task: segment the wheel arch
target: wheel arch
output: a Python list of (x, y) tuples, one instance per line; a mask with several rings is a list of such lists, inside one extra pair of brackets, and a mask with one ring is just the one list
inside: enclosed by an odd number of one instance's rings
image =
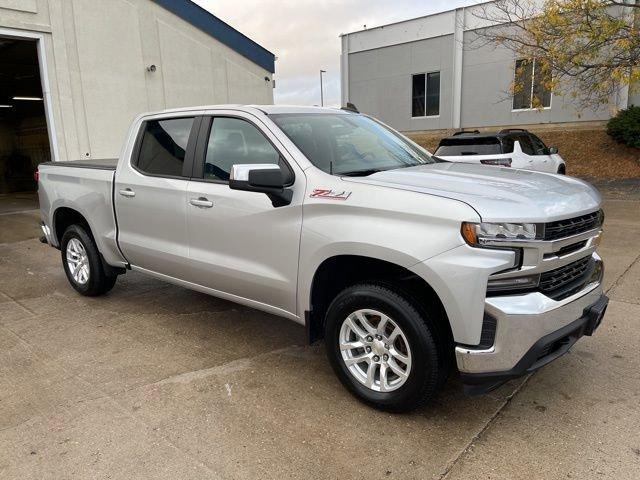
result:
[(442, 335), (450, 342), (453, 338), (450, 323), (443, 303), (433, 287), (423, 278), (406, 267), (393, 262), (374, 257), (350, 254), (337, 254), (323, 260), (314, 271), (307, 296), (306, 308), (304, 308), (305, 322), (308, 341), (312, 343), (324, 337), (324, 324), (326, 312), (331, 302), (339, 292), (352, 285), (362, 282), (377, 282), (407, 295), (416, 307), (430, 313)]
[(104, 258), (102, 251), (90, 224), (85, 215), (76, 209), (68, 206), (59, 206), (54, 211), (52, 217), (52, 235), (56, 242), (58, 250), (62, 248), (62, 237), (69, 226), (74, 225), (79, 225), (83, 227), (95, 244), (103, 268), (108, 276), (116, 276), (125, 272), (125, 268), (111, 266)]
[(58, 248), (60, 248), (63, 235), (67, 228), (73, 224), (77, 224), (82, 226), (86, 229), (88, 234), (95, 240), (90, 223), (82, 213), (76, 209), (68, 206), (59, 206), (54, 211), (52, 217), (52, 235), (57, 244)]

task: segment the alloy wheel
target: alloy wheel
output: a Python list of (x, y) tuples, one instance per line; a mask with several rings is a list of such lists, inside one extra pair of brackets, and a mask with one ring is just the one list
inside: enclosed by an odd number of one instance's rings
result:
[(370, 309), (361, 309), (352, 313), (343, 321), (339, 335), (339, 344), (342, 358), (348, 370), (357, 381), (374, 391), (387, 392), (400, 388), (406, 381), (410, 374), (412, 358), (408, 340), (400, 327), (388, 316), (378, 311)]
[(76, 283), (83, 285), (88, 282), (90, 274), (89, 259), (85, 248), (81, 241), (76, 238), (71, 238), (67, 244), (66, 253), (67, 264), (71, 275)]

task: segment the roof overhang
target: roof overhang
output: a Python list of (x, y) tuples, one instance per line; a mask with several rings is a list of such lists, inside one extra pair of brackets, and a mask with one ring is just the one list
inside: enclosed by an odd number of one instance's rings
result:
[(275, 73), (275, 55), (223, 21), (203, 8), (189, 0), (151, 0), (201, 30), (271, 73)]

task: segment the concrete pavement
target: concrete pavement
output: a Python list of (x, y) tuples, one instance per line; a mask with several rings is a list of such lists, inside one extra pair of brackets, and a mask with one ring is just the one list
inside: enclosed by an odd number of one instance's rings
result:
[(59, 252), (37, 242), (33, 212), (0, 215), (0, 479), (113, 478), (134, 479), (227, 478), (476, 479), (639, 478), (640, 466), (640, 328), (640, 199), (616, 195), (606, 198), (606, 235), (600, 252), (606, 261), (606, 287), (612, 300), (604, 323), (593, 338), (583, 338), (570, 353), (527, 379), (511, 382), (486, 397), (465, 397), (455, 376), (433, 404), (407, 415), (382, 414), (359, 403), (342, 388), (328, 365), (323, 348), (305, 346), (303, 328), (288, 321), (129, 272), (120, 278), (115, 289), (105, 297), (90, 299), (75, 294), (64, 277)]

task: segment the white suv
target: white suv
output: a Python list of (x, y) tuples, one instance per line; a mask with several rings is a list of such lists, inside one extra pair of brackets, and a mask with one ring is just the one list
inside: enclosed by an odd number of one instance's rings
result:
[(435, 153), (437, 157), (451, 162), (474, 163), (523, 169), (562, 174), (566, 173), (565, 161), (560, 156), (556, 147), (547, 147), (541, 139), (524, 129), (505, 129), (495, 133), (482, 133), (477, 130), (457, 132), (453, 136), (442, 139)]

